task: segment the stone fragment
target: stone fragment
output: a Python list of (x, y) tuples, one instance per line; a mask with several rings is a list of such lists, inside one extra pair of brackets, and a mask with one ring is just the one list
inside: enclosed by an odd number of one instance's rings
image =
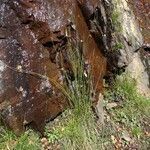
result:
[(106, 106), (106, 107), (108, 110), (114, 108), (118, 106), (117, 103), (108, 103)]
[(122, 134), (122, 139), (126, 140), (124, 141), (130, 142), (132, 140), (129, 134), (129, 132), (128, 134), (125, 130)]

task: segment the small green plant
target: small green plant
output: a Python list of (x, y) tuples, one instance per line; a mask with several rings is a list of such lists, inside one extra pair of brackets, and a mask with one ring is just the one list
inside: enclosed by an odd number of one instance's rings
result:
[(122, 43), (119, 42), (115, 44), (112, 49), (114, 50), (112, 51), (116, 51), (122, 49), (124, 48), (122, 47), (124, 47)]
[[(50, 131), (46, 131), (49, 141), (54, 142), (58, 141), (62, 144), (64, 149), (67, 150), (74, 150), (78, 149), (87, 150), (98, 149), (98, 140), (99, 136), (95, 119), (94, 115), (91, 108), (92, 104), (91, 102), (92, 98), (92, 91), (91, 93), (92, 88), (90, 76), (90, 71), (86, 70), (85, 67), (83, 56), (82, 47), (82, 43), (74, 43), (71, 38), (68, 38), (68, 44), (66, 53), (71, 66), (73, 79), (71, 82), (70, 78), (70, 74), (68, 74), (67, 70), (64, 69), (63, 75), (64, 74), (65, 75), (66, 83), (67, 86), (63, 88), (65, 88), (66, 93), (68, 93), (68, 99), (71, 109), (68, 113), (64, 114), (66, 119), (57, 126), (52, 130)], [(64, 67), (63, 64), (62, 62), (62, 67)]]
[(3, 126), (0, 126), (0, 149), (2, 150), (9, 149), (7, 150), (12, 149), (13, 149), (15, 143), (16, 137), (14, 133), (8, 130), (3, 128)]
[(26, 132), (19, 137), (18, 137), (12, 132), (2, 126), (0, 126), (1, 130), (0, 131), (0, 149), (3, 150), (40, 150), (40, 145), (39, 136), (32, 131), (30, 131), (30, 130)]
[(14, 150), (39, 150), (41, 149), (40, 144), (39, 136), (37, 134), (30, 130), (27, 131), (18, 138), (17, 141), (16, 146), (15, 144)]
[(140, 95), (137, 91), (136, 84), (135, 80), (130, 77), (130, 76), (126, 74), (119, 77), (118, 77), (111, 91), (107, 92), (106, 97), (107, 102), (115, 101), (117, 97), (117, 99), (118, 103), (122, 103), (122, 107), (120, 107), (116, 109), (111, 110), (111, 113), (112, 111), (114, 121), (123, 124), (123, 126), (127, 127), (131, 131), (132, 135), (138, 138), (142, 135), (142, 128), (141, 124), (143, 120), (143, 118), (147, 118), (150, 114), (150, 99), (146, 98), (145, 97)]
[(53, 131), (49, 131), (47, 128), (45, 134), (46, 134), (48, 139), (50, 143), (53, 143), (59, 140), (60, 138), (61, 140), (61, 135), (58, 130), (57, 131), (54, 127)]
[(119, 9), (118, 9), (120, 1), (116, 0), (114, 0), (112, 1), (114, 8), (113, 6), (113, 10), (111, 16), (112, 23), (114, 30), (115, 33), (120, 33), (122, 30), (122, 26), (121, 22), (120, 13), (121, 13)]
[(119, 32), (118, 33), (122, 31), (122, 26), (121, 25), (119, 12), (116, 10), (115, 11), (115, 7), (111, 17), (112, 18), (112, 22), (115, 32)]

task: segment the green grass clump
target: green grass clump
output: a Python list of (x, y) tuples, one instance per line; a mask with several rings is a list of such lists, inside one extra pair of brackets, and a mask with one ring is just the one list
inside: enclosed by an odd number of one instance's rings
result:
[(111, 17), (113, 26), (116, 33), (117, 31), (118, 33), (122, 31), (122, 28), (120, 20), (120, 14), (118, 13), (121, 13), (116, 10), (114, 10)]
[(65, 88), (66, 92), (69, 96), (67, 97), (69, 101), (70, 106), (72, 109), (65, 111), (65, 117), (66, 119), (57, 126), (51, 131), (46, 130), (46, 133), (48, 137), (50, 142), (52, 142), (59, 141), (62, 145), (63, 149), (68, 150), (74, 150), (78, 149), (87, 150), (94, 150), (98, 149), (98, 139), (99, 137), (94, 115), (91, 109), (92, 103), (92, 91), (91, 93), (92, 88), (90, 76), (89, 70), (85, 70), (85, 61), (83, 60), (82, 43), (78, 44), (76, 42), (75, 47), (70, 38), (68, 41), (67, 56), (71, 66), (72, 70), (72, 73), (73, 79), (71, 82), (68, 74), (66, 70), (63, 72), (65, 76), (67, 85)]
[(26, 132), (19, 137), (18, 137), (12, 132), (2, 126), (0, 126), (0, 149), (3, 150), (40, 150), (40, 143), (39, 136), (32, 131), (30, 130)]
[(23, 134), (21, 135), (17, 141), (17, 145), (16, 143), (14, 150), (40, 150), (41, 148), (39, 136), (37, 134), (30, 130), (27, 131)]
[(142, 134), (142, 125), (143, 119), (148, 118), (149, 118), (150, 112), (150, 99), (143, 96), (138, 93), (135, 80), (133, 79), (128, 75), (122, 75), (122, 77), (118, 78), (117, 79), (112, 90), (107, 93), (106, 99), (110, 101), (109, 102), (118, 100), (118, 103), (122, 103), (122, 107), (117, 108), (112, 110), (113, 115), (113, 119), (117, 122), (121, 123), (122, 124), (126, 127), (130, 129), (133, 135), (134, 136), (140, 138), (140, 137)]
[(114, 87), (118, 93), (119, 93), (125, 97), (125, 102), (126, 108), (127, 106), (129, 110), (133, 111), (135, 117), (136, 116), (140, 115), (145, 116), (149, 116), (150, 110), (150, 99), (145, 97), (138, 93), (136, 85), (136, 81), (128, 75), (123, 75), (122, 78), (118, 79)]
[(124, 48), (124, 45), (121, 43), (119, 42), (115, 44), (112, 49), (114, 51), (116, 51)]
[(2, 150), (6, 150), (13, 149), (13, 148), (16, 143), (15, 144), (16, 140), (15, 142), (16, 138), (16, 137), (14, 133), (6, 129), (4, 129), (1, 125), (0, 127), (0, 149)]
[(119, 9), (120, 3), (121, 2), (117, 0), (113, 0), (112, 2), (113, 6), (113, 10), (111, 16), (112, 23), (114, 30), (115, 33), (120, 33), (122, 30), (122, 25), (120, 15), (121, 13)]
[[(68, 150), (72, 149), (71, 150), (81, 149), (86, 150), (98, 149), (98, 137), (97, 130), (95, 125), (94, 122), (96, 121), (91, 119), (93, 118), (86, 119), (81, 117), (84, 115), (77, 117), (72, 111), (70, 116), (68, 116), (68, 113), (66, 117), (68, 118), (66, 120), (62, 122), (51, 131), (48, 131), (47, 134), (49, 141), (55, 143), (53, 142), (59, 141), (62, 145), (62, 149)], [(54, 139), (51, 137), (55, 137)], [(91, 117), (93, 116), (88, 116)]]
[(128, 75), (123, 75), (119, 78), (117, 78), (112, 90), (108, 91), (105, 99), (109, 102), (118, 101), (118, 103), (122, 103), (122, 106), (117, 108), (109, 111), (113, 114), (111, 119), (103, 129), (99, 127), (95, 121), (95, 117), (91, 109), (92, 103), (91, 105), (92, 95), (92, 86), (91, 82), (90, 73), (85, 71), (82, 49), (77, 43), (75, 47), (69, 41), (67, 52), (68, 59), (71, 65), (72, 71), (73, 79), (74, 80), (70, 81), (70, 75), (68, 75), (67, 70), (64, 70), (64, 74), (66, 78), (67, 85), (64, 89), (68, 95), (69, 103), (72, 109), (69, 109), (64, 112), (62, 121), (52, 129), (51, 130), (47, 129), (46, 134), (48, 138), (50, 143), (61, 143), (62, 149), (69, 150), (74, 150), (78, 149), (87, 150), (94, 150), (105, 149), (109, 147), (112, 148), (113, 146), (111, 138), (112, 135), (117, 136), (122, 136), (116, 129), (117, 123), (121, 124), (121, 127), (127, 130), (129, 129), (134, 137), (140, 138), (143, 135), (141, 121), (142, 123), (143, 118), (148, 117), (149, 113), (149, 101), (144, 97), (138, 94), (136, 87), (136, 82)]

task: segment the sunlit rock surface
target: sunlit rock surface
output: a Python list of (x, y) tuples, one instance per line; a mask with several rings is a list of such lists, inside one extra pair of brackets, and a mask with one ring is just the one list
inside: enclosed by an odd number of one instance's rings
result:
[(131, 74), (133, 78), (135, 78), (137, 82), (137, 86), (140, 93), (148, 97), (150, 97), (150, 1), (148, 0), (134, 0), (132, 1), (134, 2), (130, 3), (131, 7), (133, 10), (136, 17), (136, 19), (139, 23), (140, 30), (142, 34), (143, 38), (143, 44), (139, 51), (133, 55), (133, 59), (131, 63), (129, 65), (127, 69)]
[(150, 96), (150, 42), (150, 27), (149, 23), (150, 19), (150, 9), (149, 11), (150, 5), (150, 1), (146, 0), (135, 0), (131, 1), (119, 0), (112, 0), (113, 8), (113, 13), (116, 13), (115, 14), (112, 18), (119, 24), (113, 24), (113, 26), (120, 29), (116, 31), (112, 34), (112, 50), (113, 50), (109, 59), (109, 65), (111, 69), (115, 66), (114, 72), (116, 72), (120, 74), (125, 71), (133, 77), (137, 82), (137, 87), (140, 93), (146, 96)]
[(133, 8), (134, 12), (134, 13), (136, 16), (136, 18), (139, 22), (142, 34), (143, 34), (144, 39), (144, 43), (145, 47), (147, 45), (149, 45), (150, 48), (150, 1), (148, 0), (133, 0), (133, 2), (131, 4)]
[(61, 69), (59, 65), (59, 56), (60, 52), (65, 54), (66, 48), (65, 49), (66, 41), (66, 30), (68, 26), (72, 26), (72, 30), (77, 34), (78, 38), (74, 37), (75, 41), (83, 42), (83, 49), (85, 60), (92, 68), (92, 75), (94, 86), (96, 89), (97, 98), (102, 89), (102, 80), (105, 72), (106, 64), (106, 60), (101, 52), (101, 45), (97, 45), (97, 43), (91, 34), (89, 29), (90, 19), (100, 4), (98, 0), (83, 0), (79, 1), (73, 0), (32, 0), (1, 0), (0, 3), (0, 112), (3, 122), (17, 133), (23, 132), (28, 125), (42, 132), (46, 121), (50, 120), (57, 116), (64, 109), (67, 104), (67, 102), (61, 91), (54, 86), (49, 79), (53, 80), (63, 85), (63, 76), (61, 73)]
[[(134, 15), (133, 11), (130, 6), (128, 1), (120, 0), (121, 1), (116, 0), (112, 0), (112, 5), (114, 6), (113, 11), (112, 19), (113, 19), (115, 23), (113, 24), (115, 27), (116, 32), (115, 30), (113, 37), (114, 43), (112, 41), (112, 48), (114, 49), (114, 53), (116, 53), (118, 57), (118, 61), (116, 62), (116, 66), (120, 68), (126, 67), (132, 61), (132, 57), (136, 51), (142, 47), (143, 41), (143, 37), (140, 31), (139, 25), (135, 15)], [(121, 46), (118, 46), (119, 45)]]

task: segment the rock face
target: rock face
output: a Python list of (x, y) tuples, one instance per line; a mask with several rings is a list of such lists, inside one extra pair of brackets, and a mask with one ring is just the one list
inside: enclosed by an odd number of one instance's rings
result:
[(150, 95), (150, 64), (148, 56), (149, 57), (148, 55), (147, 57), (146, 51), (145, 53), (143, 49), (142, 50), (138, 52), (133, 55), (133, 59), (129, 65), (128, 66), (126, 70), (129, 74), (130, 72), (131, 77), (135, 79), (137, 83), (137, 87), (139, 92), (140, 93), (145, 96), (149, 97)]
[(149, 16), (150, 12), (148, 8), (149, 8), (150, 3), (149, 1), (137, 0), (133, 0), (132, 2), (123, 0), (112, 0), (107, 3), (108, 6), (106, 10), (107, 14), (108, 14), (107, 21), (110, 19), (111, 20), (109, 26), (109, 27), (113, 26), (112, 27), (109, 37), (111, 37), (111, 43), (110, 50), (107, 50), (107, 53), (109, 70), (114, 73), (120, 74), (120, 73), (125, 71), (131, 75), (132, 77), (136, 79), (138, 88), (141, 93), (147, 96), (149, 96), (150, 90), (150, 64), (149, 60), (150, 42), (149, 35), (150, 31), (149, 24)]
[(144, 40), (144, 45), (146, 45), (144, 46), (149, 45), (150, 48), (150, 25), (149, 27), (150, 23), (150, 12), (149, 7), (150, 9), (150, 1), (148, 0), (142, 1), (144, 0), (134, 0), (132, 4), (131, 5), (132, 7), (137, 20), (138, 20), (138, 21), (140, 25), (141, 30)]
[(145, 95), (146, 96), (150, 97), (150, 25), (149, 27), (150, 21), (150, 9), (149, 11), (150, 5), (150, 1), (145, 0), (147, 1), (138, 0), (136, 1), (134, 0), (132, 4), (131, 3), (131, 8), (132, 8), (136, 17), (137, 22), (138, 21), (140, 29), (140, 31), (143, 37), (143, 44), (137, 52), (138, 53), (134, 53), (133, 58), (131, 62), (127, 68), (127, 71), (131, 73), (132, 77), (136, 79), (137, 83), (137, 86), (140, 93)]
[(94, 86), (97, 87), (96, 94), (97, 96), (102, 90), (102, 82), (106, 67), (106, 60), (101, 51), (102, 44), (97, 44), (97, 42), (90, 31), (90, 24), (93, 20), (91, 19), (96, 11), (101, 5), (98, 0), (85, 0), (81, 1), (71, 0), (55, 0), (51, 1), (47, 0), (5, 0), (1, 0), (0, 3), (0, 112), (3, 122), (17, 133), (23, 132), (28, 125), (42, 132), (46, 121), (52, 119), (62, 112), (67, 105), (67, 100), (61, 91), (53, 85), (52, 80), (63, 85), (63, 75), (61, 72), (60, 60), (60, 55), (63, 54), (63, 59), (66, 59), (65, 55), (67, 40), (66, 30), (69, 26), (74, 34), (75, 32), (78, 37), (74, 36), (74, 40), (83, 42), (83, 51), (85, 60), (91, 67)]
[[(108, 76), (113, 73), (120, 73), (120, 70), (129, 72), (138, 81), (140, 89), (144, 89), (149, 94), (150, 77), (149, 73), (150, 68), (149, 55), (150, 43), (148, 30), (149, 32), (149, 1), (137, 0), (133, 0), (133, 4), (124, 0), (50, 0), (2, 0), (0, 2), (0, 114), (3, 122), (17, 133), (24, 131), (26, 127), (30, 126), (42, 132), (46, 121), (53, 119), (68, 106), (67, 100), (63, 93), (54, 83), (58, 83), (63, 87), (64, 79), (61, 62), (65, 63), (65, 68), (68, 72), (72, 70), (67, 58), (67, 50), (68, 38), (72, 38), (75, 43), (82, 45), (84, 59), (86, 65), (90, 66), (92, 77), (94, 93), (97, 101), (101, 94), (103, 87), (103, 80), (106, 70), (106, 56), (107, 58), (107, 72)], [(98, 102), (97, 108), (99, 115), (101, 112), (101, 102)]]
[(114, 28), (112, 47), (114, 51), (114, 53), (116, 53), (118, 54), (118, 58), (117, 67), (122, 68), (128, 66), (128, 64), (132, 61), (132, 57), (135, 52), (142, 47), (143, 42), (143, 38), (141, 33), (140, 30), (139, 26), (132, 9), (131, 9), (129, 4), (128, 2), (123, 0), (119, 1), (116, 0), (112, 0), (112, 3), (114, 7), (113, 10), (112, 18), (113, 22), (112, 22), (115, 29)]

